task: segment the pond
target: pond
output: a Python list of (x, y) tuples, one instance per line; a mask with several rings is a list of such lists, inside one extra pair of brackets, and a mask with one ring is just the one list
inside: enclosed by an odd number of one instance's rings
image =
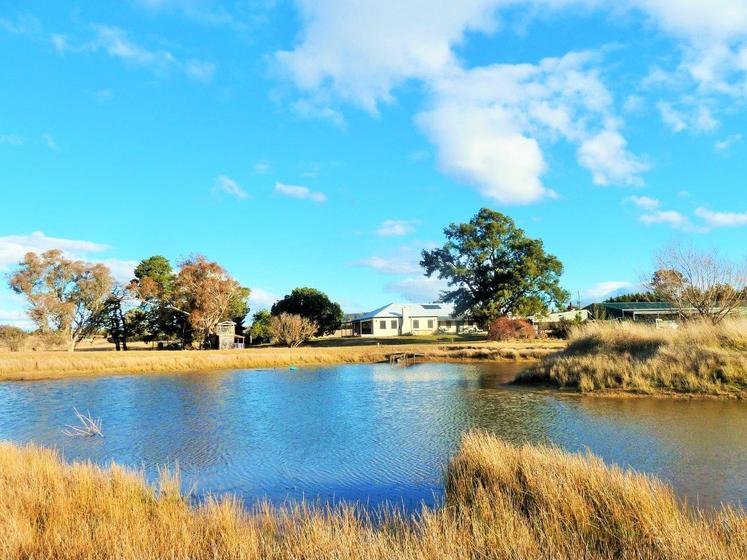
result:
[[(735, 401), (590, 398), (506, 385), (520, 369), (515, 364), (426, 364), (403, 368), (380, 364), (267, 370), (242, 370), (206, 373), (119, 376), (48, 381), (0, 383), (0, 439), (35, 443), (58, 448), (67, 460), (88, 459), (100, 464), (118, 463), (143, 469), (152, 480), (160, 466), (179, 466), (185, 488), (196, 488), (196, 495), (233, 493), (249, 504), (264, 498), (276, 503), (299, 498), (329, 502), (353, 499), (372, 506), (388, 501), (412, 510), (424, 502), (432, 505), (441, 498), (443, 467), (458, 447), (461, 434), (471, 428), (483, 428), (514, 442), (552, 442), (572, 451), (589, 449), (609, 462), (631, 467), (666, 479), (689, 502), (712, 507), (722, 502), (747, 506), (747, 405)], [(75, 422), (73, 406), (102, 418), (105, 438), (73, 438), (63, 435), (64, 426)]]

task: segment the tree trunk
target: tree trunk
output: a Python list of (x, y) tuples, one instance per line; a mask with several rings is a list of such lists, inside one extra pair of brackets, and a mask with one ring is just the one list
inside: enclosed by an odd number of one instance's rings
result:
[(123, 351), (128, 351), (127, 344), (127, 340), (128, 336), (126, 319), (122, 311), (121, 304), (118, 308), (119, 321), (121, 325), (122, 343), (122, 347)]

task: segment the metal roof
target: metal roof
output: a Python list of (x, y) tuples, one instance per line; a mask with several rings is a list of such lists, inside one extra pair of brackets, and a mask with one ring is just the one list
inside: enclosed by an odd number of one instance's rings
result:
[(430, 303), (426, 304), (396, 303), (391, 303), (366, 313), (362, 314), (352, 319), (355, 321), (379, 318), (401, 318), (404, 307), (409, 317), (436, 317), (446, 319), (454, 319), (454, 305), (449, 303)]
[(600, 305), (611, 309), (640, 311), (663, 310), (669, 310), (676, 311), (676, 308), (667, 302), (602, 302), (594, 305)]

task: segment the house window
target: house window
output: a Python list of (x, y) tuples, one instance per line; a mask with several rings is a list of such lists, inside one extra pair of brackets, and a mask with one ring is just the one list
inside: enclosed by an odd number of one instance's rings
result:
[(428, 320), (427, 323), (428, 329), (433, 329), (433, 320)]
[(397, 320), (392, 320), (391, 323), (391, 329), (396, 330), (398, 325), (397, 324)]
[(373, 326), (373, 322), (371, 321), (365, 321), (361, 323), (361, 334), (365, 335), (369, 335), (373, 334), (372, 332)]
[(380, 329), (382, 330), (386, 330), (386, 322), (385, 320), (381, 320), (380, 323)]
[(419, 329), (419, 320), (413, 320), (413, 329)]

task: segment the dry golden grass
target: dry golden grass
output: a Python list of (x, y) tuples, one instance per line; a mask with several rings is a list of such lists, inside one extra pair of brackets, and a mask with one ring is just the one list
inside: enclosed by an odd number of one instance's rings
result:
[(633, 323), (591, 323), (573, 331), (566, 349), (545, 357), (522, 374), (519, 381), (528, 383), (537, 382), (572, 388), (585, 392), (614, 390), (650, 394), (658, 393), (747, 397), (747, 321), (731, 321), (714, 326), (709, 323), (695, 322), (683, 325), (676, 329), (658, 329), (649, 325)]
[(529, 446), (515, 447), (483, 433), (465, 435), (460, 451), (447, 468), (447, 498), (444, 507), (428, 509), (411, 519), (393, 510), (371, 517), (348, 505), (330, 509), (299, 506), (280, 508), (261, 506), (248, 513), (232, 497), (216, 498), (194, 507), (178, 491), (178, 478), (164, 473), (158, 488), (148, 487), (141, 475), (115, 466), (105, 469), (82, 463), (67, 465), (53, 452), (35, 447), (0, 443), (0, 557), (4, 559), (198, 559), (386, 559), (423, 560), (477, 558), (524, 560), (633, 559), (648, 560), (735, 559), (747, 557), (747, 517), (742, 511), (725, 508), (708, 514), (681, 506), (668, 487), (649, 477), (608, 467), (596, 457), (573, 455), (550, 448)]
[(178, 372), (184, 371), (279, 367), (290, 365), (311, 365), (382, 362), (389, 353), (412, 352), (423, 354), (426, 361), (466, 361), (535, 360), (559, 347), (558, 342), (536, 342), (528, 343), (516, 342), (512, 343), (421, 344), (417, 345), (322, 347), (304, 347), (292, 349), (273, 347), (251, 348), (244, 350), (208, 351), (148, 351), (142, 350), (123, 352), (38, 352), (0, 353), (0, 380), (51, 379), (82, 375), (98, 375), (122, 373)]

